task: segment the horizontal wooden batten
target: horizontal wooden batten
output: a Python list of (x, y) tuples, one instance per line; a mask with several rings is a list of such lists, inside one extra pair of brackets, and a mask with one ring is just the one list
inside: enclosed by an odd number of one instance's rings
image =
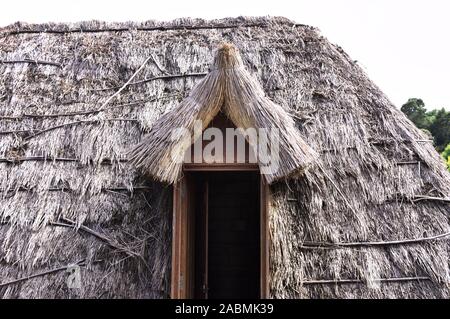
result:
[(256, 164), (249, 164), (245, 163), (241, 164), (236, 164), (232, 163), (234, 164), (184, 164), (183, 169), (185, 171), (258, 171), (259, 169), (258, 165)]

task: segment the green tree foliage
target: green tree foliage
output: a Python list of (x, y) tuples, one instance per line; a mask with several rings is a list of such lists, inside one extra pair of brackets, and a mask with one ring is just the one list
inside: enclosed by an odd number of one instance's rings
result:
[(401, 107), (401, 111), (406, 114), (407, 117), (419, 128), (423, 129), (427, 129), (428, 128), (427, 117), (426, 115), (427, 111), (425, 107), (425, 105), (422, 99), (412, 98), (411, 98)]
[(425, 104), (422, 99), (410, 98), (401, 108), (402, 112), (406, 114), (409, 119), (420, 129), (430, 132), (434, 139), (436, 148), (439, 152), (443, 151), (446, 145), (450, 143), (450, 112), (448, 112), (444, 109), (438, 110), (427, 111)]
[(450, 144), (448, 144), (446, 148), (444, 150), (442, 154), (442, 157), (443, 155), (445, 161), (446, 161), (449, 172), (450, 170)]
[(443, 151), (446, 146), (450, 143), (450, 112), (448, 112), (444, 109), (442, 109), (437, 112), (433, 122), (430, 124), (429, 129), (434, 138), (436, 147), (438, 151)]

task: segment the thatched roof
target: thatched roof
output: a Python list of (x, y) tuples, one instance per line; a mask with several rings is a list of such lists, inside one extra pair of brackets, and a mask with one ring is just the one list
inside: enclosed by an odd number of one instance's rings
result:
[[(194, 125), (196, 121), (201, 121), (203, 129), (207, 128), (215, 116), (222, 110), (236, 127), (246, 130), (250, 128), (259, 129), (277, 129), (279, 133), (279, 154), (280, 168), (263, 175), (269, 183), (284, 177), (289, 177), (302, 172), (316, 159), (317, 153), (306, 144), (295, 126), (293, 118), (280, 106), (274, 103), (267, 97), (257, 81), (248, 72), (245, 68), (239, 53), (235, 46), (224, 42), (217, 51), (211, 71), (201, 80), (188, 96), (179, 105), (156, 120), (149, 133), (130, 154), (130, 160), (137, 168), (141, 168), (158, 181), (174, 183), (178, 180), (182, 172), (182, 160), (175, 161), (174, 151), (179, 153), (178, 158), (183, 159), (188, 149), (200, 136), (195, 136)], [(172, 133), (175, 128), (186, 128), (190, 134), (179, 134), (175, 140)], [(256, 141), (249, 140), (250, 145), (257, 154), (257, 145), (251, 144)], [(263, 159), (262, 172), (267, 159)]]
[[(289, 113), (304, 141), (320, 155), (314, 166), (297, 179), (275, 183), (271, 187), (270, 226), (272, 239), (271, 256), (271, 296), (280, 298), (333, 297), (449, 297), (449, 259), (448, 252), (450, 177), (432, 144), (386, 97), (357, 64), (338, 47), (329, 43), (316, 29), (281, 18), (239, 18), (210, 21), (185, 19), (164, 23), (157, 22), (113, 24), (94, 22), (37, 25), (17, 24), (1, 29), (0, 36), (0, 297), (167, 297), (170, 280), (171, 187), (150, 181), (132, 166), (124, 155), (148, 133), (159, 118), (178, 106), (206, 74), (218, 44), (224, 41), (232, 43), (239, 49), (245, 66), (271, 100)], [(65, 266), (74, 263), (82, 265), (83, 287), (79, 290), (67, 288)], [(149, 62), (120, 94), (109, 100), (132, 76), (149, 56)]]

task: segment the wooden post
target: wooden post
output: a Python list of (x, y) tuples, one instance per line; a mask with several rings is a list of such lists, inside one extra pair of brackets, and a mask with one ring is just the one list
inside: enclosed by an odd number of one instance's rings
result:
[(185, 177), (173, 186), (173, 223), (172, 234), (172, 261), (171, 284), (171, 298), (176, 299), (183, 299), (188, 298), (188, 276), (187, 272), (188, 268), (188, 260), (187, 256), (188, 244), (188, 227), (186, 183)]
[(260, 296), (263, 300), (269, 298), (270, 294), (269, 280), (270, 274), (270, 243), (269, 220), (268, 216), (269, 202), (269, 187), (266, 182), (263, 175), (260, 178), (260, 239), (261, 251), (260, 260), (261, 258), (260, 266), (260, 287), (261, 291)]

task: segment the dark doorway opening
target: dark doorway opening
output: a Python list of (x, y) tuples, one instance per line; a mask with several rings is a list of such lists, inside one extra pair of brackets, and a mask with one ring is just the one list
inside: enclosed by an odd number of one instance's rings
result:
[(260, 284), (261, 249), (260, 224), (260, 176), (258, 171), (227, 171), (223, 172), (187, 172), (187, 177), (190, 181), (190, 193), (194, 195), (195, 200), (191, 203), (188, 214), (194, 219), (193, 250), (193, 262), (194, 270), (193, 290), (195, 298), (259, 298), (261, 293)]

